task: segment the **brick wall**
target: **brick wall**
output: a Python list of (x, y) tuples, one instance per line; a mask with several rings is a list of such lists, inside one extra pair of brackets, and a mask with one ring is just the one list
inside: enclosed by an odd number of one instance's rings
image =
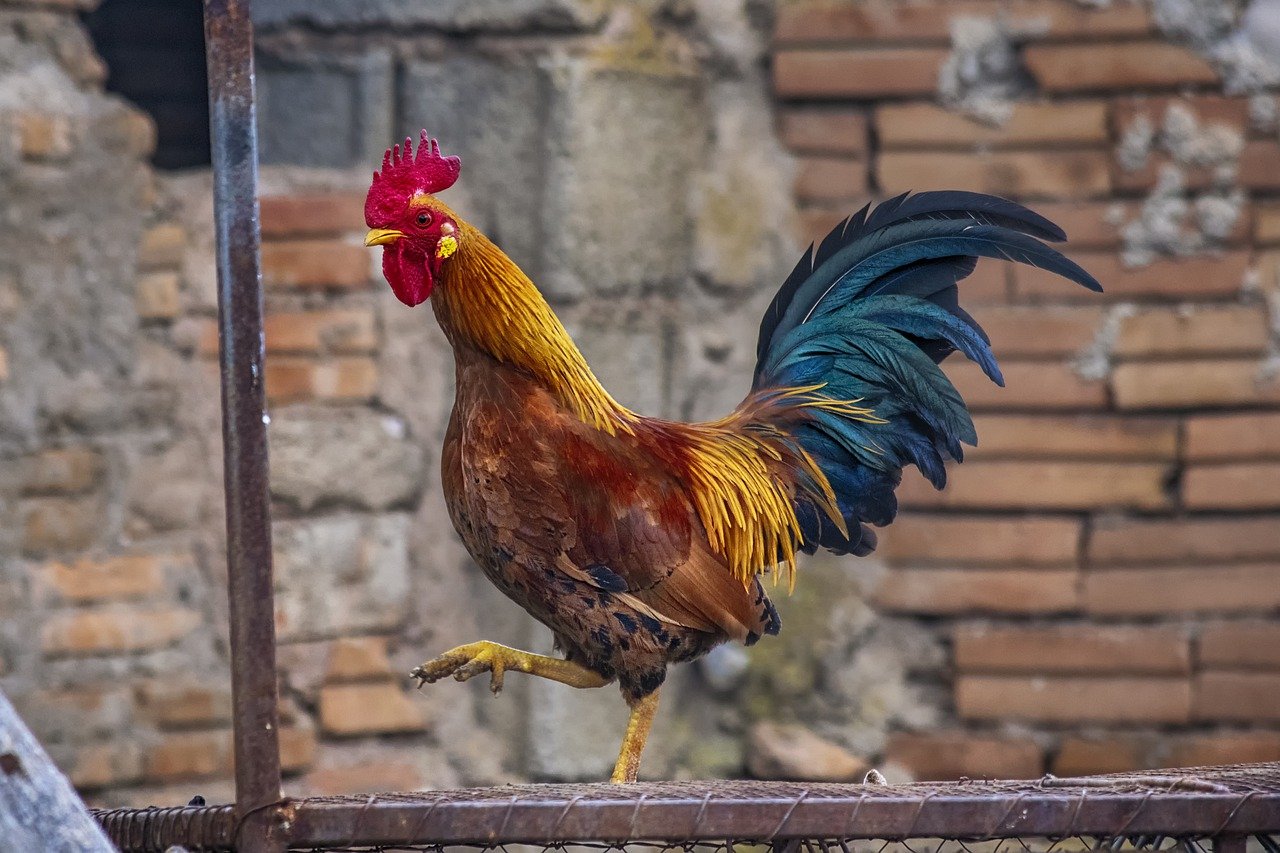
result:
[[(807, 4), (692, 4), (548, 0), (487, 6), (456, 22), (427, 1), (356, 9), (344, 0), (258, 2), (264, 125), (263, 227), (284, 757), (290, 794), (602, 777), (611, 765), (626, 714), (617, 694), (512, 679), (498, 700), (480, 683), (413, 691), (402, 673), (440, 649), (481, 637), (547, 651), (550, 638), (479, 576), (451, 533), (434, 473), (452, 390), (452, 357), (428, 313), (403, 309), (378, 278), (377, 254), (360, 246), (362, 191), (388, 137), (429, 126), (467, 166), (449, 201), (503, 244), (548, 293), (608, 387), (643, 412), (693, 418), (723, 415), (746, 391), (759, 315), (807, 237), (869, 198), (912, 186), (970, 186), (1021, 195), (1068, 228), (1074, 253), (1109, 286), (1101, 299), (1024, 271), (983, 263), (964, 291), (997, 342), (1010, 387), (994, 390), (961, 364), (948, 366), (974, 407), (983, 443), (940, 497), (912, 478), (879, 560), (810, 559), (793, 597), (777, 596), (787, 630), (749, 650), (730, 648), (672, 673), (645, 767), (655, 777), (858, 775), (871, 762), (895, 776), (1017, 775), (1275, 756), (1280, 505), (1267, 471), (1280, 462), (1269, 311), (1280, 225), (1267, 159), (1276, 138), (1263, 92), (1225, 95), (1229, 72), (1157, 28), (1152, 5), (1119, 2), (1097, 11), (1066, 0), (859, 2), (816, 17)], [(168, 804), (231, 795), (210, 176), (153, 172), (151, 123), (102, 91), (103, 69), (67, 0), (0, 0), (0, 191), (11, 227), (0, 236), (0, 607), (0, 682), (80, 788), (95, 802)], [(958, 10), (983, 21), (1002, 7), (1017, 13), (994, 41), (951, 36)], [(1045, 76), (1083, 50), (1085, 71)]]
[[(791, 3), (779, 7), (773, 72), (781, 137), (798, 159), (795, 193), (811, 240), (856, 204), (909, 189), (960, 188), (1024, 199), (1066, 229), (1068, 253), (1104, 282), (1102, 297), (1066, 285), (1037, 270), (984, 261), (960, 293), (992, 338), (1009, 386), (995, 389), (969, 364), (946, 365), (975, 414), (980, 443), (941, 494), (913, 475), (900, 492), (906, 510), (885, 536), (882, 553), (892, 565), (871, 595), (881, 610), (921, 620), (946, 639), (945, 663), (916, 677), (945, 688), (942, 718), (923, 731), (902, 727), (889, 741), (885, 758), (927, 778), (996, 774), (1079, 773), (1176, 764), (1280, 758), (1280, 465), (1280, 381), (1276, 381), (1276, 253), (1280, 159), (1270, 90), (1244, 88), (1224, 68), (1160, 29), (1161, 3), (1086, 4), (1054, 1)], [(965, 17), (989, 23), (1018, 62), (1024, 85), (1003, 101), (1000, 121), (979, 120), (938, 92), (963, 58)], [(1213, 206), (1224, 215), (1204, 228)]]

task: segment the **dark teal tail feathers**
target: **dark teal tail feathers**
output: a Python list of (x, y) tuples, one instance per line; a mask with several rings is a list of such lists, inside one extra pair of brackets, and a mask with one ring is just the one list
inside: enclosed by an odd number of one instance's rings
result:
[(806, 497), (799, 498), (796, 507), (809, 553), (821, 546), (837, 552), (865, 554), (874, 548), (875, 536), (862, 524), (889, 524), (898, 510), (894, 492), (906, 464), (914, 464), (939, 489), (946, 483), (945, 460), (963, 458), (962, 444), (976, 444), (976, 434), (963, 399), (937, 365), (956, 349), (972, 360), (998, 385), (1004, 383), (987, 334), (959, 305), (957, 283), (971, 273), (980, 257), (1013, 260), (1058, 274), (1097, 292), (1103, 288), (1085, 270), (1042, 241), (1065, 241), (1065, 234), (1049, 220), (1011, 201), (977, 193), (949, 191), (900, 196), (859, 212), (839, 225), (799, 262), (770, 305), (761, 324), (754, 384), (756, 391), (823, 384), (822, 395), (872, 409), (878, 422), (851, 419), (836, 409), (810, 409), (811, 419), (797, 428), (797, 439), (827, 475), (850, 533), (847, 538)]

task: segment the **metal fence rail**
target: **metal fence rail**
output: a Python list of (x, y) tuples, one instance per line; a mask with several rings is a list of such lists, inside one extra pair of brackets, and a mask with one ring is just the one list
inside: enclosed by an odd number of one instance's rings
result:
[[(1215, 846), (1259, 835), (1269, 853), (1280, 851), (1269, 835), (1280, 835), (1280, 763), (1065, 779), (1050, 777), (1032, 781), (929, 783), (900, 786), (735, 781), (642, 783), (631, 785), (526, 785), (463, 790), (311, 798), (284, 802), (279, 809), (281, 834), (291, 849), (419, 849), (445, 845), (487, 846), (520, 843), (552, 848), (574, 843), (601, 842), (622, 846), (632, 842), (662, 842), (679, 846), (735, 840), (767, 844), (798, 840), (841, 842), (857, 840), (1081, 838), (1159, 847), (1159, 839), (1214, 839)], [(122, 850), (163, 850), (166, 844), (182, 843), (192, 848), (221, 849), (234, 842), (238, 830), (230, 807), (215, 809), (121, 810), (96, 813)]]
[[(237, 796), (236, 805), (94, 811), (94, 815), (122, 851), (164, 851), (175, 844), (187, 850), (437, 850), (446, 844), (488, 848), (517, 842), (555, 850), (567, 845), (720, 851), (735, 843), (770, 844), (781, 853), (849, 852), (851, 842), (876, 853), (892, 842), (941, 838), (963, 853), (979, 853), (974, 843), (1013, 838), (1007, 852), (1130, 847), (1195, 850), (1208, 838), (1219, 853), (1242, 853), (1250, 837), (1267, 853), (1280, 853), (1280, 763), (1071, 779), (892, 786), (746, 782), (533, 786), (301, 799), (279, 799), (269, 504), (262, 385), (262, 295), (258, 259), (252, 34), (248, 0), (205, 0), (217, 219), (221, 355), (227, 484), (229, 583)], [(1001, 841), (981, 852), (1001, 853)]]

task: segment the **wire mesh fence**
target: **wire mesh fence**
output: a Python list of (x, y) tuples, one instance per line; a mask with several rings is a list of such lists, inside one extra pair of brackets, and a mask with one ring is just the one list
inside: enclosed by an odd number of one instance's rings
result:
[[(1280, 763), (1063, 779), (1050, 776), (1030, 781), (969, 781), (891, 786), (740, 781), (643, 783), (632, 785), (536, 785), (284, 800), (268, 807), (275, 826), (290, 849), (335, 851), (476, 849), (481, 850), (538, 850), (717, 851), (767, 849), (784, 853), (1068, 853), (1079, 850), (1204, 850), (1239, 853), (1251, 845), (1262, 853), (1280, 853)], [(192, 850), (234, 850), (244, 819), (231, 806), (99, 811), (95, 814), (123, 851), (151, 851), (179, 845)]]
[[(1088, 851), (1106, 851), (1112, 853), (1127, 851), (1159, 851), (1163, 853), (1215, 853), (1220, 847), (1210, 839), (1158, 839), (1154, 845), (1140, 839), (1092, 837), (1079, 836), (1068, 839), (1029, 838), (999, 839), (988, 841), (968, 841), (961, 839), (916, 839), (912, 841), (816, 839), (806, 839), (787, 844), (745, 840), (710, 842), (663, 843), (638, 841), (617, 843), (585, 842), (539, 845), (528, 844), (487, 846), (426, 844), (361, 846), (341, 848), (309, 848), (293, 847), (289, 849), (346, 853), (440, 853), (462, 851), (478, 853), (607, 853), (1084, 853)], [(1259, 835), (1243, 839), (1247, 853), (1274, 853), (1280, 843), (1280, 836)]]

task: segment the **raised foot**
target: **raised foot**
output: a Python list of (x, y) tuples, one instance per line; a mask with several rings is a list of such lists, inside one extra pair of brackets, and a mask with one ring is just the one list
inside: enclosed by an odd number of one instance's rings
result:
[(502, 691), (505, 670), (529, 671), (529, 654), (491, 641), (480, 641), (456, 647), (415, 668), (408, 675), (418, 680), (418, 688), (451, 675), (458, 682), (464, 682), (475, 676), (487, 672), (491, 673), (490, 690), (496, 695)]

